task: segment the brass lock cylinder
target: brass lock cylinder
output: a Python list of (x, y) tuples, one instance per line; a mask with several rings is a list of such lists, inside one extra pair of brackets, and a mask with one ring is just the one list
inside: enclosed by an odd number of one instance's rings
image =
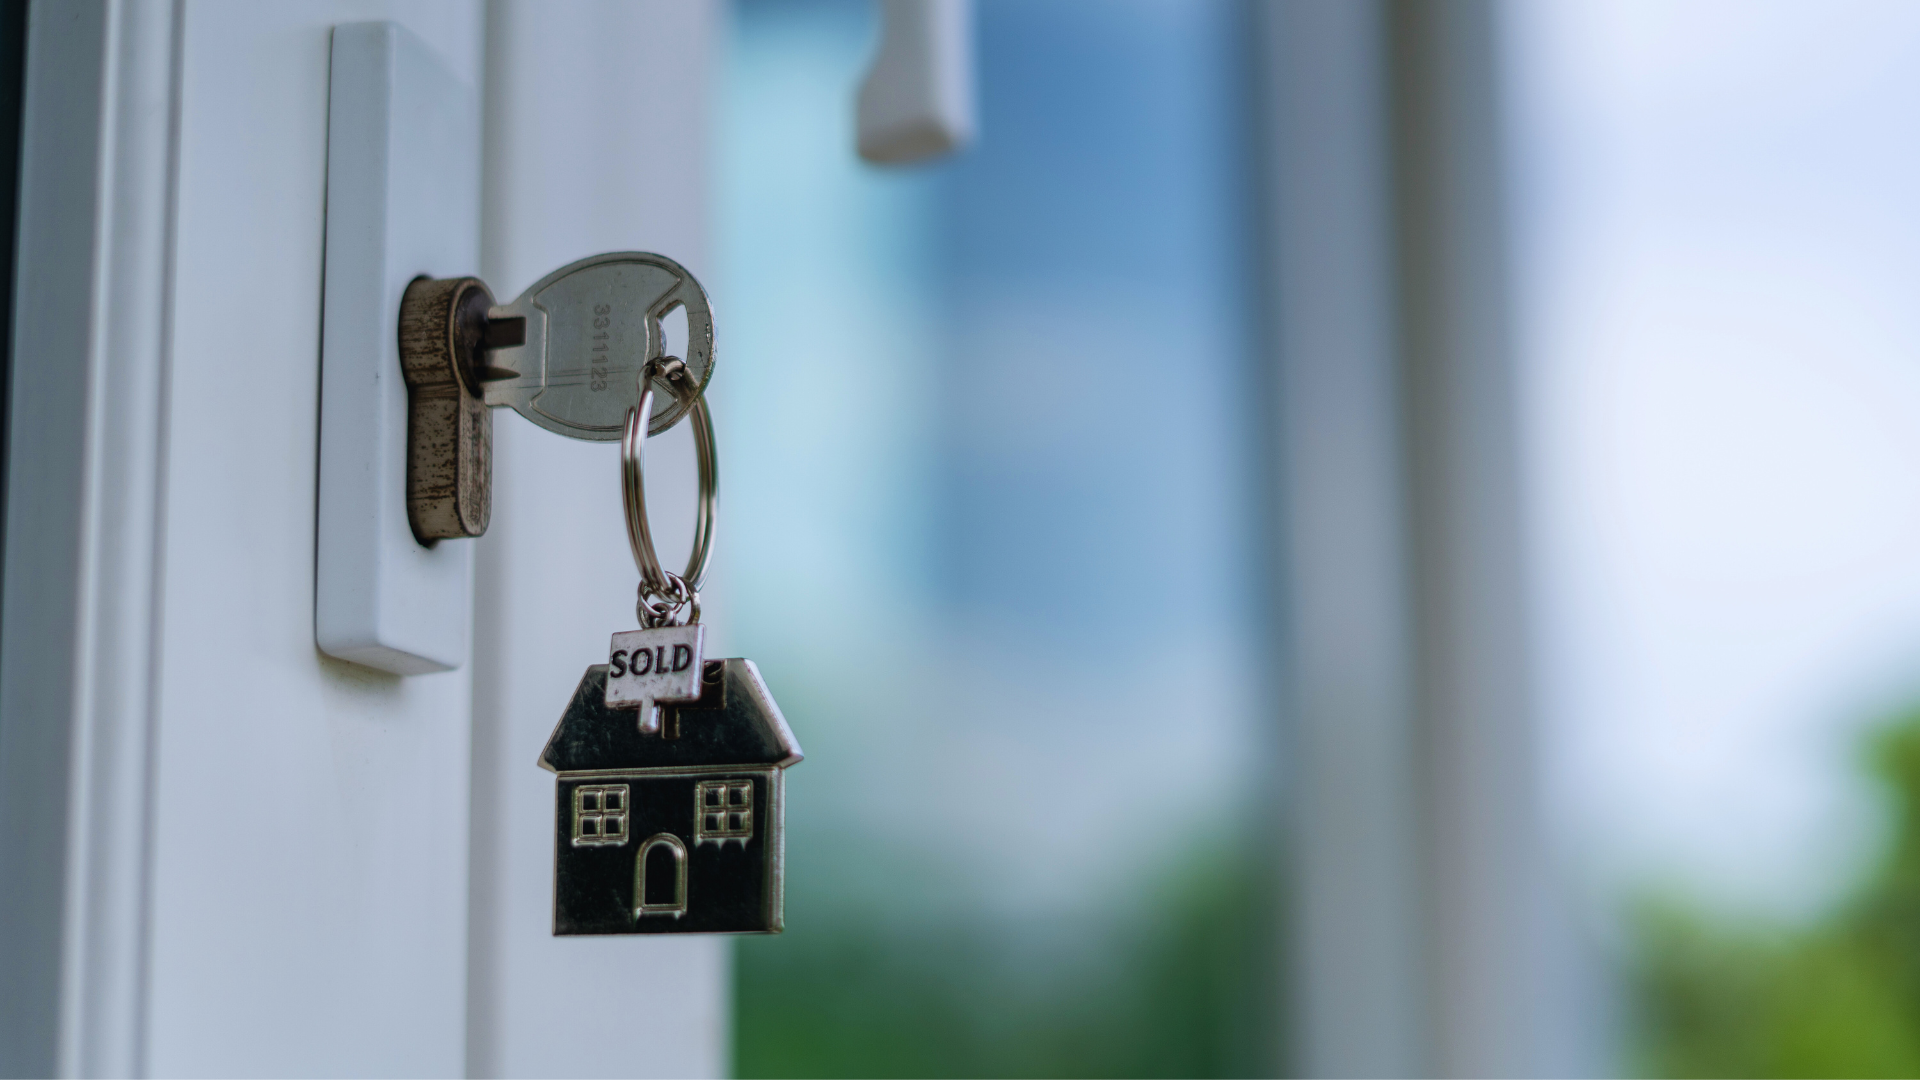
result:
[(491, 412), (484, 402), (484, 381), (492, 374), (485, 361), (488, 349), (514, 344), (514, 329), (524, 338), (524, 320), (489, 321), (488, 313), (495, 300), (486, 285), (476, 277), (440, 279), (418, 278), (404, 292), (399, 319), (399, 351), (409, 402), (407, 484), (408, 520), (416, 539), (427, 546), (440, 539), (477, 537), (485, 533), (490, 519)]

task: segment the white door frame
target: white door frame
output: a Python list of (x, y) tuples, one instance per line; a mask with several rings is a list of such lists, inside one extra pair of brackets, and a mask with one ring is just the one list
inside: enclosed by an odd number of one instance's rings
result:
[(140, 1069), (150, 743), (153, 715), (165, 401), (175, 106), (175, 17), (169, 5), (108, 1), (33, 5), (27, 47), (12, 375), (3, 614), (0, 618), (0, 856), (9, 884), (0, 887), (0, 965), (12, 986), (0, 1019), (0, 1056), (26, 1074), (132, 1074)]
[[(534, 759), (584, 667), (632, 617), (632, 572), (617, 508), (613, 451), (500, 423), (494, 533), (482, 543), (474, 664), (408, 681), (323, 657), (311, 642), (327, 33), (336, 23), (389, 17), (406, 23), (485, 94), (483, 266), (474, 267), (507, 296), (552, 267), (598, 250), (657, 247), (704, 273), (708, 79), (721, 25), (716, 5), (604, 0), (554, 9), (515, 0), (288, 0), (63, 0), (32, 5), (22, 146), (0, 665), (0, 1073), (31, 1075), (341, 1071), (696, 1075), (726, 1071), (728, 950), (723, 940), (555, 941), (550, 932), (552, 781)], [(256, 766), (299, 770), (284, 809), (290, 844), (225, 852), (216, 842), (224, 786), (258, 797)], [(552, 1022), (586, 1001), (615, 1023)], [(401, 831), (413, 820), (452, 824), (416, 843)], [(255, 918), (278, 896), (300, 919)]]

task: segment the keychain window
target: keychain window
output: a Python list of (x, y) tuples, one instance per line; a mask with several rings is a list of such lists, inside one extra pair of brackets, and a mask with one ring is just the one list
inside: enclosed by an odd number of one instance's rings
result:
[(621, 845), (626, 843), (628, 836), (629, 785), (595, 785), (576, 788), (574, 794), (574, 826), (572, 842), (575, 846)]
[(752, 836), (752, 782), (748, 780), (736, 781), (708, 781), (698, 784), (696, 790), (696, 843), (710, 841), (723, 843), (730, 840), (748, 841)]

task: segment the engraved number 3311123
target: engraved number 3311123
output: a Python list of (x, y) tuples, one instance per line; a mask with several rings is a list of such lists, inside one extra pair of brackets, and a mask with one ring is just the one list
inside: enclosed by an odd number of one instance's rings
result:
[(595, 343), (591, 348), (590, 390), (596, 392), (605, 391), (608, 386), (608, 374), (607, 361), (611, 305), (599, 304), (594, 307), (592, 325), (594, 332), (592, 339)]

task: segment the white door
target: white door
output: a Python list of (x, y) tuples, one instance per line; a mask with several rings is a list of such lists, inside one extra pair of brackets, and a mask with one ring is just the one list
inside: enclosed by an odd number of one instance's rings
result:
[(708, 1074), (725, 1071), (726, 954), (723, 940), (553, 939), (550, 934), (552, 780), (533, 761), (581, 671), (631, 619), (632, 589), (608, 444), (571, 443), (507, 415), (496, 416), (494, 524), (478, 545), (472, 657), (457, 671), (403, 678), (330, 658), (314, 647), (316, 492), (330, 30), (339, 23), (391, 18), (423, 40), (482, 100), (480, 264), (435, 271), (479, 274), (504, 298), (560, 264), (603, 250), (658, 249), (706, 275), (706, 81), (719, 25), (712, 5), (194, 0), (160, 3), (66, 0), (32, 7), (28, 40), (0, 655), (0, 959), (0, 1070), (32, 1074)]

